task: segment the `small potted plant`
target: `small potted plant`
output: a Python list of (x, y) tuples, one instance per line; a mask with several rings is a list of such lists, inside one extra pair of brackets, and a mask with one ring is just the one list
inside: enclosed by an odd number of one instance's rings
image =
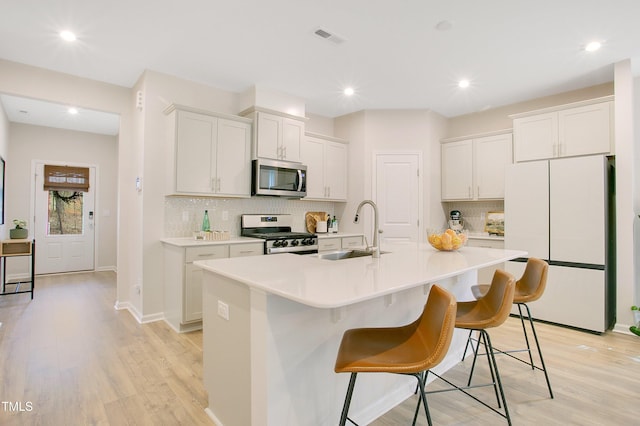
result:
[(12, 220), (16, 228), (10, 230), (10, 239), (26, 239), (28, 236), (27, 222), (25, 220), (17, 219)]
[(639, 307), (635, 305), (631, 307), (632, 312), (634, 316), (634, 320), (635, 324), (634, 325), (630, 327), (630, 331), (635, 334), (639, 336), (640, 336), (640, 309)]

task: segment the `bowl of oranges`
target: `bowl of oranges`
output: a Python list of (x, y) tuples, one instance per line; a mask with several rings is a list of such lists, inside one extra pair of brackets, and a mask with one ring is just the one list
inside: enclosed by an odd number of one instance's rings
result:
[(457, 232), (451, 229), (446, 229), (445, 231), (437, 230), (428, 230), (428, 242), (436, 249), (440, 251), (454, 251), (465, 245), (467, 241), (467, 234), (464, 232)]

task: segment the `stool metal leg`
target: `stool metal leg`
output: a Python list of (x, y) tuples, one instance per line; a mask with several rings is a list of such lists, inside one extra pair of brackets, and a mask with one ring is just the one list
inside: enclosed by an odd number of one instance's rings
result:
[[(524, 319), (522, 313), (522, 304), (518, 303), (517, 306), (518, 306), (519, 314), (520, 319), (526, 344), (527, 347), (527, 351), (529, 355), (531, 367), (533, 371), (535, 369), (532, 354), (530, 347), (528, 336), (528, 333), (526, 329)], [(528, 319), (531, 320), (530, 315), (528, 315)]]
[(345, 426), (348, 415), (349, 408), (353, 392), (357, 375), (357, 373), (353, 372), (355, 373), (351, 373), (350, 379), (344, 404), (341, 416), (339, 426)]
[(424, 406), (425, 412), (427, 419), (428, 425), (432, 426), (432, 421), (430, 415), (426, 398), (425, 389), (425, 385), (429, 371), (428, 370), (423, 373), (416, 373), (415, 376), (418, 381), (418, 385), (420, 392), (418, 401), (414, 415), (412, 426), (415, 426), (421, 402)]
[(495, 379), (497, 383), (500, 393), (502, 400), (504, 412), (506, 418), (509, 425), (511, 426), (511, 422), (510, 415), (508, 409), (505, 395), (504, 391), (499, 374), (497, 365), (494, 354), (493, 347), (490, 340), (489, 334), (484, 330), (480, 330), (481, 334), (485, 336), (487, 344), (489, 348), (488, 356), (489, 356), (492, 364), (495, 371)]
[(527, 311), (527, 316), (529, 320), (531, 328), (533, 332), (534, 338), (540, 359), (542, 368), (541, 368), (545, 376), (550, 395), (552, 399), (554, 398), (547, 371), (540, 346), (533, 320), (532, 320), (529, 308), (527, 304), (523, 304)]

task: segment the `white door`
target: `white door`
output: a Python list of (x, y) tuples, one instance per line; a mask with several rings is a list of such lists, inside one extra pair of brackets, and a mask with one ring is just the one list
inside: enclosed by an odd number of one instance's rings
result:
[(42, 274), (94, 270), (94, 217), (95, 167), (90, 167), (89, 192), (53, 191), (44, 190), (43, 163), (37, 163), (35, 180), (34, 233), (36, 241), (36, 274)]
[(379, 212), (380, 242), (386, 242), (410, 241), (415, 242), (420, 241), (419, 228), (419, 189), (420, 185), (419, 154), (377, 154), (376, 159), (376, 184), (375, 188), (376, 202)]

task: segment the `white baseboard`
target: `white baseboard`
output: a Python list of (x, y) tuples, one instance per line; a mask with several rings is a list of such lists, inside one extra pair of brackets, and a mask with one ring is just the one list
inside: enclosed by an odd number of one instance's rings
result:
[(130, 302), (126, 301), (122, 302), (117, 300), (114, 306), (115, 310), (128, 310), (138, 323), (143, 324), (149, 323), (157, 321), (164, 320), (164, 313), (163, 312), (147, 315), (142, 315)]
[(629, 330), (630, 326), (625, 324), (616, 323), (616, 324), (612, 330), (614, 332), (630, 335), (635, 335)]
[(213, 422), (216, 426), (224, 426), (222, 422), (218, 419), (209, 407), (206, 407), (204, 411)]
[(185, 333), (203, 329), (202, 328), (202, 321), (189, 324), (180, 324), (179, 328), (175, 327), (172, 323), (165, 318), (163, 318), (163, 319), (168, 326), (173, 330), (178, 333)]
[(101, 266), (103, 267), (99, 267), (95, 268), (95, 271), (98, 272), (112, 272), (117, 273), (117, 267), (115, 266)]

